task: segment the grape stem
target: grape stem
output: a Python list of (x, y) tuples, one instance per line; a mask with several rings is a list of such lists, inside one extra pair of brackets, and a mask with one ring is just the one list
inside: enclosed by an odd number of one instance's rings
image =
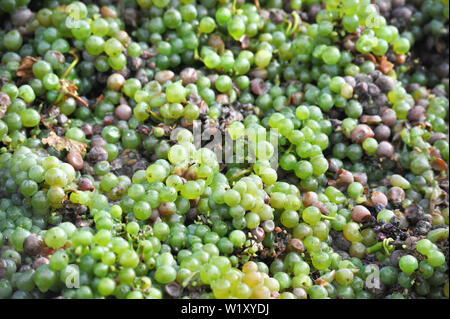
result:
[(243, 170), (240, 171), (234, 174), (230, 177), (230, 181), (232, 181), (237, 178), (241, 176), (251, 172), (253, 169), (253, 167), (250, 167), (250, 168)]
[(236, 6), (237, 0), (233, 0), (232, 8), (231, 12), (232, 10), (232, 14), (235, 14), (236, 12)]
[(323, 218), (329, 220), (334, 220), (337, 218), (333, 216), (329, 216), (322, 214), (321, 214), (321, 218)]
[(283, 153), (285, 154), (290, 153), (290, 152), (292, 149), (294, 144), (291, 144), (289, 148)]
[(389, 244), (392, 240), (393, 241), (395, 240), (391, 238), (385, 238), (383, 241), (383, 247), (387, 256), (390, 256)]
[(150, 110), (146, 112), (150, 113), (150, 114), (154, 117), (161, 122), (163, 122), (162, 118), (157, 114), (154, 112)]
[(379, 242), (367, 248), (366, 251), (369, 254), (371, 254), (376, 252), (380, 250), (383, 246), (383, 242)]
[(74, 57), (75, 58), (74, 60), (65, 71), (61, 77), (61, 79), (64, 79), (77, 64), (79, 62), (79, 58), (77, 54), (76, 54), (74, 49), (73, 49), (69, 51)]
[(285, 32), (286, 36), (289, 36), (290, 34), (290, 30), (292, 26), (292, 22), (289, 20), (285, 21), (287, 22), (288, 26)]
[(198, 52), (198, 48), (197, 47), (194, 51), (194, 58), (195, 60), (199, 60), (199, 61), (203, 62), (203, 60), (200, 56)]
[(297, 12), (293, 11), (292, 14), (294, 18), (294, 24), (290, 35), (294, 34), (297, 30), (300, 20), (300, 18)]
[(374, 253), (382, 249), (384, 249), (387, 255), (391, 255), (390, 254), (389, 248), (390, 250), (389, 243), (393, 241), (395, 241), (391, 238), (387, 238), (380, 242), (379, 242), (371, 246), (366, 249), (367, 253), (370, 254)]
[(260, 6), (259, 0), (254, 0), (255, 5), (258, 11), (261, 9)]
[(184, 280), (182, 284), (182, 285), (184, 289), (191, 281), (199, 272), (200, 271), (195, 271), (197, 272), (194, 272), (188, 277)]

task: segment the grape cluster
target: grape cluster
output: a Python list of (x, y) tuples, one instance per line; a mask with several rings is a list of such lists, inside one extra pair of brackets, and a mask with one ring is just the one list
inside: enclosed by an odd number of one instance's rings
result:
[(449, 298), (448, 264), (449, 162), (448, 117), (448, 0), (284, 0), (128, 0), (124, 1), (0, 0), (0, 256), (0, 298), (100, 298), (143, 299), (147, 298), (294, 299)]

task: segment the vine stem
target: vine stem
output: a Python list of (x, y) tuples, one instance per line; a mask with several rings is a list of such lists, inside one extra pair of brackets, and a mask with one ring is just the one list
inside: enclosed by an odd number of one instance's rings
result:
[(150, 114), (161, 122), (163, 122), (162, 118), (154, 112), (152, 111), (148, 111), (149, 114), (150, 112)]
[(195, 271), (197, 272), (194, 272), (188, 277), (183, 281), (182, 286), (185, 288), (190, 282), (199, 272), (200, 271)]
[(379, 242), (367, 248), (366, 251), (369, 254), (371, 254), (375, 252), (380, 250), (383, 246), (383, 242)]
[(241, 176), (251, 172), (253, 169), (253, 167), (250, 167), (250, 168), (243, 170), (241, 170), (241, 171), (234, 174), (230, 177), (230, 181), (232, 181), (237, 178)]
[(261, 9), (260, 6), (259, 0), (254, 0), (255, 5), (258, 11)]
[(236, 12), (236, 8), (237, 0), (233, 0), (232, 8), (231, 12), (232, 10), (232, 14), (235, 14)]
[(393, 241), (395, 240), (391, 238), (387, 238), (383, 240), (383, 247), (387, 256), (391, 256), (390, 255), (389, 247), (388, 246), (391, 241)]
[(88, 107), (88, 104), (82, 99), (77, 95), (72, 93), (68, 91), (65, 93), (67, 94), (74, 98), (82, 104), (83, 106)]
[(296, 13), (298, 12), (293, 11), (292, 16), (293, 14), (294, 20), (294, 24), (290, 34), (288, 35), (290, 35), (294, 34), (297, 30), (300, 20), (300, 18), (298, 14)]
[(289, 36), (290, 35), (290, 31), (292, 27), (292, 25), (291, 21), (287, 20), (288, 27), (287, 28), (285, 32), (286, 36)]
[(76, 54), (74, 49), (73, 49), (69, 51), (75, 58), (74, 60), (65, 71), (62, 76), (61, 79), (64, 79), (77, 64), (79, 62), (79, 58), (77, 54)]
[(283, 153), (285, 154), (290, 153), (290, 152), (292, 149), (294, 144), (291, 144), (289, 148)]

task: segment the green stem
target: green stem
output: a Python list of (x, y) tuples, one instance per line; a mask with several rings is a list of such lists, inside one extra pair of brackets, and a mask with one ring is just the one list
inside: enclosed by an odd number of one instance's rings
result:
[(389, 243), (395, 240), (391, 238), (387, 238), (380, 242), (379, 242), (367, 248), (366, 250), (368, 254), (374, 253), (381, 250), (382, 249), (384, 249), (386, 254), (389, 256), (390, 254), (390, 250), (392, 247), (393, 246), (389, 247)]
[(231, 9), (233, 16), (236, 12), (236, 8), (237, 0), (233, 0), (232, 9), (232, 11)]
[(374, 253), (380, 250), (383, 246), (383, 242), (379, 242), (371, 246), (366, 249), (367, 253), (370, 254)]
[(62, 100), (65, 95), (65, 90), (63, 89), (61, 89), (57, 98), (54, 103), (56, 105)]
[(383, 247), (387, 256), (390, 256), (389, 243), (390, 242), (395, 240), (391, 238), (387, 238), (383, 240)]
[(161, 122), (163, 122), (163, 120), (159, 115), (152, 111), (149, 111), (150, 114), (154, 117)]
[(321, 214), (321, 218), (323, 218), (329, 220), (334, 220), (337, 218), (334, 216), (326, 216), (328, 215)]
[(290, 34), (290, 32), (292, 25), (291, 21), (287, 20), (288, 27), (287, 28), (285, 32), (286, 36), (289, 36)]
[(195, 60), (199, 60), (199, 61), (203, 62), (203, 60), (200, 56), (198, 52), (198, 48), (197, 47), (194, 51), (194, 58)]
[(253, 169), (253, 167), (250, 167), (250, 168), (243, 170), (241, 170), (241, 171), (234, 174), (230, 177), (230, 181), (232, 181), (237, 178), (241, 176), (251, 172)]
[(76, 55), (74, 50), (70, 50), (72, 51), (68, 51), (76, 58), (74, 60), (65, 71), (62, 76), (61, 79), (64, 79), (76, 65), (79, 61), (79, 57)]
[(290, 35), (294, 34), (297, 30), (300, 20), (300, 18), (298, 14), (296, 13), (298, 12), (293, 11), (292, 14), (294, 18), (294, 24)]
[(195, 271), (197, 272), (193, 272), (189, 277), (184, 280), (182, 284), (183, 288), (185, 288), (189, 283), (199, 272), (200, 271)]
[(290, 152), (292, 149), (294, 144), (291, 144), (289, 148), (283, 153), (285, 154), (290, 153)]

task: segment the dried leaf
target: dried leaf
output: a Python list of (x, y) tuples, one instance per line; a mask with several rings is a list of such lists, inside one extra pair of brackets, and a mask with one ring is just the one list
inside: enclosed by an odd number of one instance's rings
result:
[(429, 154), (433, 157), (434, 157), (442, 159), (442, 157), (441, 153), (438, 149), (434, 147), (431, 147), (427, 150), (429, 150)]
[(444, 171), (448, 170), (448, 167), (446, 163), (443, 159), (434, 157), (432, 161), (432, 168), (435, 170), (440, 171)]
[(44, 247), (42, 250), (41, 254), (42, 256), (49, 257), (54, 254), (55, 250), (55, 249), (48, 247)]
[(56, 118), (60, 113), (60, 111), (59, 107), (53, 105), (48, 111), (42, 112), (41, 117), (41, 122), (44, 126), (48, 128), (52, 128), (53, 126), (52, 120)]
[(386, 56), (385, 56), (378, 58), (379, 62), (379, 67), (380, 71), (381, 71), (385, 74), (387, 74), (393, 69), (394, 65), (388, 60)]
[(62, 137), (58, 136), (55, 132), (51, 131), (48, 137), (43, 139), (42, 140), (43, 144), (47, 144), (54, 147), (55, 149), (59, 151), (66, 150), (69, 152), (73, 151), (81, 154), (85, 152), (86, 150), (87, 145), (83, 143), (64, 137)]
[(7, 110), (7, 106), (5, 105), (0, 105), (0, 119), (2, 119), (4, 115), (5, 115)]
[(88, 107), (88, 104), (82, 99), (78, 96), (77, 87), (72, 81), (68, 80), (61, 80), (60, 82), (62, 86), (63, 90), (65, 94), (70, 96), (74, 98), (82, 104), (83, 106)]
[(74, 84), (69, 80), (64, 80), (62, 84), (66, 89), (68, 93), (73, 94), (77, 94), (77, 89), (78, 89), (76, 85)]
[(16, 72), (16, 75), (22, 78), (22, 81), (26, 82), (27, 81), (31, 78), (33, 77), (33, 73), (32, 68), (35, 62), (36, 62), (42, 58), (35, 58), (30, 56), (26, 56), (19, 67)]
[(315, 280), (315, 283), (316, 285), (327, 286), (329, 283), (322, 279), (323, 278), (319, 278)]

